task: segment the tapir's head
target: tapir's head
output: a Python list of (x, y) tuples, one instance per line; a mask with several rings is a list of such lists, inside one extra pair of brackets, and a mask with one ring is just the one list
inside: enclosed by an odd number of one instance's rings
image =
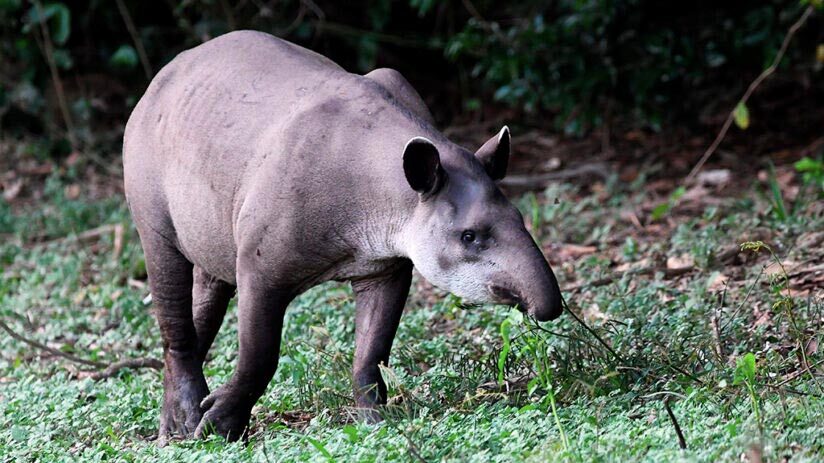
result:
[(504, 177), (509, 160), (511, 141), (508, 128), (504, 127), (497, 135), (488, 141), (474, 154), (453, 145), (443, 146), (451, 151), (443, 156), (431, 141), (420, 137), (413, 138), (406, 145), (403, 156), (404, 171), (410, 188), (418, 193), (419, 199), (405, 230), (405, 247), (409, 256), (422, 275), (434, 284), (472, 302), (491, 302), (516, 305), (540, 321), (555, 319), (562, 313), (561, 295), (557, 281), (544, 256), (526, 229), (521, 214), (504, 196), (494, 182)]

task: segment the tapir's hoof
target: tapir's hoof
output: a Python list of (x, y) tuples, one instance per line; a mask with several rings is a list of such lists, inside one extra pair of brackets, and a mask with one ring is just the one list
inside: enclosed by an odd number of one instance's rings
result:
[(191, 438), (203, 416), (200, 406), (201, 401), (208, 393), (208, 389), (204, 381), (181, 381), (176, 384), (172, 381), (165, 389), (157, 444), (162, 446), (175, 437), (182, 438)]
[(201, 409), (204, 413), (194, 433), (195, 438), (200, 439), (212, 434), (220, 435), (228, 441), (235, 441), (246, 436), (251, 410), (231, 400), (232, 394), (222, 387), (205, 398), (201, 404)]

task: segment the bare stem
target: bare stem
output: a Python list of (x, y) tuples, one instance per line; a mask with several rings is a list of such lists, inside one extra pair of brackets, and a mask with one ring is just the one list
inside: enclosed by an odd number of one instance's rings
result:
[(744, 94), (729, 113), (721, 129), (712, 143), (705, 152), (699, 161), (693, 168), (685, 179), (684, 183), (689, 184), (716, 150), (725, 137), (734, 119), (735, 109), (740, 105), (745, 105), (754, 92), (768, 77), (774, 73), (787, 50), (792, 38), (799, 29), (803, 26), (814, 11), (814, 7), (810, 5), (804, 11), (800, 17), (789, 29), (778, 52), (775, 57), (771, 65), (762, 72), (749, 86)]
[(140, 37), (129, 12), (123, 0), (116, 0), (117, 6), (134, 44), (143, 68), (145, 74), (148, 80), (151, 81), (153, 74), (143, 43)]

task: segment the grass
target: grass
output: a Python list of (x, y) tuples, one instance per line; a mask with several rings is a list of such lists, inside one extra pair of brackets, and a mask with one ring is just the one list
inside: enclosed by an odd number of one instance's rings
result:
[[(557, 186), (519, 201), (525, 216), (543, 243), (592, 244), (596, 250), (554, 265), (564, 288), (578, 287), (564, 294), (574, 314), (542, 326), (505, 307), (463, 308), (453, 297), (424, 298), (418, 292), (411, 296), (396, 340), (391, 367), (384, 371), (392, 397), (383, 424), (371, 425), (354, 422), (350, 417), (354, 306), (348, 286), (327, 284), (309, 291), (293, 303), (287, 315), (280, 368), (254, 412), (250, 442), (228, 444), (219, 439), (177, 442), (162, 448), (153, 443), (162, 393), (160, 373), (152, 369), (124, 370), (114, 377), (95, 382), (82, 372), (86, 368), (0, 334), (0, 460), (7, 461), (519, 461), (740, 461), (742, 455), (765, 460), (820, 461), (824, 456), (824, 394), (821, 383), (822, 302), (820, 288), (809, 290), (792, 275), (785, 279), (770, 253), (749, 251), (724, 257), (724, 250), (746, 241), (764, 240), (782, 263), (821, 262), (821, 247), (795, 246), (824, 228), (819, 191), (812, 189), (777, 216), (772, 205), (747, 190), (713, 205), (684, 203), (689, 193), (667, 201), (667, 210), (642, 231), (623, 218), (627, 210), (652, 210), (662, 199), (649, 196), (642, 184), (626, 186), (612, 180), (593, 193), (582, 194), (572, 186)], [(107, 363), (134, 357), (161, 357), (159, 335), (145, 299), (145, 270), (140, 246), (121, 197), (98, 200), (64, 197), (65, 177), (52, 176), (39, 203), (17, 210), (0, 201), (0, 263), (0, 318), (19, 334), (83, 358)], [(212, 389), (230, 376), (236, 355), (236, 311), (233, 303), (205, 370)], [(103, 224), (121, 224), (126, 231), (120, 245), (109, 232), (88, 243), (70, 237)], [(689, 272), (673, 276), (662, 262), (672, 255), (695, 263)], [(685, 438), (686, 449), (680, 449), (673, 421), (664, 408), (667, 399)]]

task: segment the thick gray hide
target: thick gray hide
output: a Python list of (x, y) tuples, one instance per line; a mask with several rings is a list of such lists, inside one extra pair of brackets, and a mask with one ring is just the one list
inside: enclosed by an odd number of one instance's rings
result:
[[(524, 228), (522, 218), (492, 182), (504, 175), (511, 141), (506, 127), (474, 154), (450, 142), (434, 128), (431, 116), (415, 90), (394, 70), (380, 69), (363, 76), (351, 74), (322, 56), (261, 32), (240, 31), (227, 34), (179, 55), (156, 76), (127, 123), (124, 142), (124, 168), (127, 199), (144, 248), (154, 303), (164, 345), (164, 399), (160, 427), (160, 439), (216, 432), (234, 440), (242, 436), (252, 409), (276, 370), (284, 310), (291, 300), (307, 288), (328, 280), (351, 280), (357, 301), (354, 378), (356, 402), (368, 419), (378, 419), (374, 407), (386, 402), (386, 389), (377, 365), (386, 362), (409, 288), (413, 263), (430, 281), (470, 300), (516, 304), (542, 321), (560, 315), (560, 292), (548, 264)], [(201, 367), (235, 289), (239, 300), (239, 353), (233, 379), (210, 394)]]

